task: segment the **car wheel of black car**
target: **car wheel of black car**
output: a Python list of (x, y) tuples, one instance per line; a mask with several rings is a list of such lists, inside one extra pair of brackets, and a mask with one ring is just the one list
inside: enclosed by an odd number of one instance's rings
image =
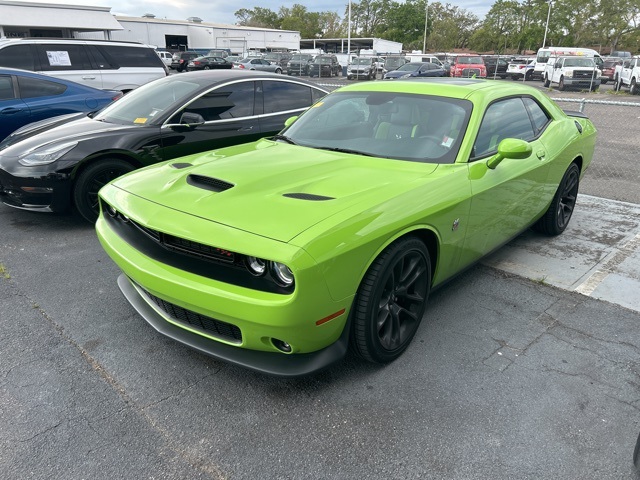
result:
[(578, 193), (580, 172), (578, 166), (573, 162), (565, 173), (562, 179), (550, 205), (544, 215), (534, 224), (532, 228), (537, 231), (545, 234), (554, 236), (562, 233), (568, 225), (574, 209)]
[(83, 218), (92, 223), (94, 223), (98, 217), (99, 212), (98, 199), (98, 191), (106, 184), (112, 180), (135, 169), (134, 167), (126, 161), (115, 159), (106, 159), (104, 160), (99, 160), (87, 167), (80, 175), (75, 183), (73, 194), (75, 207)]
[(414, 237), (407, 237), (392, 244), (383, 251), (370, 267), (361, 284), (356, 297), (353, 308), (351, 344), (353, 350), (364, 359), (377, 363), (386, 363), (394, 360), (402, 354), (414, 337), (425, 311), (431, 282), (431, 268), (428, 250), (422, 241)]

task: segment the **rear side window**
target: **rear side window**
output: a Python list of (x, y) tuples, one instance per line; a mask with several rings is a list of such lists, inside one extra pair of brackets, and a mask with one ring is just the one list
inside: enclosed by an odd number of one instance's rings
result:
[(200, 114), (206, 121), (212, 121), (226, 119), (233, 119), (251, 116), (254, 114), (254, 109), (255, 87), (254, 82), (241, 82), (221, 87), (208, 92), (199, 97), (192, 102), (182, 111), (177, 114), (172, 121), (178, 123), (180, 115), (184, 112), (188, 112)]
[(12, 77), (8, 75), (0, 75), (0, 100), (6, 100), (15, 98)]
[(53, 96), (60, 95), (66, 91), (67, 87), (66, 85), (60, 83), (39, 79), (24, 77), (18, 77), (18, 83), (20, 94), (20, 98), (29, 98)]
[(312, 99), (311, 88), (303, 85), (287, 82), (263, 81), (264, 101), (264, 113), (266, 114), (305, 108), (309, 107), (312, 103)]
[(11, 45), (0, 50), (0, 67), (16, 68), (34, 71), (36, 70), (34, 58), (31, 49), (29, 45)]
[(36, 48), (40, 62), (43, 71), (92, 70), (92, 65), (84, 45), (76, 44), (64, 45), (66, 44), (38, 44)]
[(126, 46), (105, 45), (101, 45), (96, 47), (102, 51), (111, 62), (116, 64), (120, 67), (154, 67), (163, 68), (162, 62), (156, 53), (150, 48)]

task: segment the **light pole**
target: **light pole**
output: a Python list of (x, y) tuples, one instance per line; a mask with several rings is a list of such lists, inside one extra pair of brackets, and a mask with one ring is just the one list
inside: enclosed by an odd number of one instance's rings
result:
[(350, 50), (351, 30), (351, 0), (349, 0), (348, 9), (348, 35), (347, 52), (347, 56), (349, 62), (350, 60)]
[(545, 48), (548, 28), (550, 18), (550, 14), (552, 5), (552, 0), (548, 0), (549, 5), (547, 19), (545, 27), (545, 31), (544, 36), (542, 48)]
[(424, 55), (426, 52), (426, 45), (427, 33), (428, 13), (428, 2), (426, 2), (425, 24), (424, 30), (423, 45), (423, 49), (422, 51)]

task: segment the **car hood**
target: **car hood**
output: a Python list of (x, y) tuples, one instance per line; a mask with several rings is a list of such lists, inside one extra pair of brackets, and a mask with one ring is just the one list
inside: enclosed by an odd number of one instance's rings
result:
[(431, 164), (376, 158), (307, 148), (263, 140), (257, 142), (175, 160), (138, 171), (115, 180), (113, 186), (160, 205), (221, 224), (280, 241), (287, 242), (314, 225), (348, 208), (359, 205), (358, 211), (375, 206), (420, 184), (438, 166)]
[(42, 146), (58, 142), (68, 142), (77, 141), (114, 132), (120, 135), (122, 131), (137, 127), (107, 123), (91, 119), (84, 114), (80, 114), (80, 119), (74, 114), (54, 118), (52, 122), (43, 121), (28, 125), (28, 129), (11, 135), (0, 144), (0, 155), (4, 157), (16, 157), (26, 152)]

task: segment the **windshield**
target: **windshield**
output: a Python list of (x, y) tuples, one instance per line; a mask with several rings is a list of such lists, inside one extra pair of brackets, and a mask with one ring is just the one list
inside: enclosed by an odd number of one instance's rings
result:
[(401, 67), (396, 70), (401, 71), (405, 71), (412, 72), (417, 70), (420, 68), (421, 64), (417, 63), (408, 63), (401, 66)]
[[(155, 119), (162, 116), (162, 113), (167, 112), (174, 103), (186, 101), (196, 91), (200, 90), (203, 86), (200, 82), (193, 80), (187, 81), (173, 77), (168, 77), (164, 79), (148, 83), (134, 90), (99, 112), (93, 119), (116, 124), (142, 126), (150, 124), (156, 124)], [(207, 83), (211, 83), (211, 80), (203, 80)]]
[(551, 51), (541, 51), (540, 53), (539, 51), (536, 59), (538, 63), (547, 63), (551, 55)]
[(461, 57), (457, 57), (457, 63), (460, 64), (483, 64), (483, 61), (481, 57), (477, 56), (469, 56), (471, 57), (459, 56)]
[(352, 63), (354, 65), (370, 65), (372, 62), (373, 61), (369, 58), (364, 58), (360, 57), (362, 58), (355, 58)]
[(310, 55), (303, 55), (297, 54), (299, 55), (293, 55), (291, 59), (291, 61), (307, 61), (311, 59), (313, 57)]
[(573, 58), (567, 58), (565, 61), (565, 67), (586, 67), (593, 68), (595, 65), (594, 60), (590, 58), (578, 57)]
[(316, 57), (314, 61), (315, 64), (331, 64), (332, 62), (332, 61), (331, 57), (322, 57), (318, 56), (320, 57)]
[(386, 69), (389, 70), (395, 69), (404, 64), (407, 63), (402, 57), (390, 57), (386, 59), (384, 64)]
[(390, 160), (403, 160), (430, 163), (453, 163), (457, 155), (472, 107), (471, 103), (467, 100), (425, 95), (383, 92), (336, 92), (329, 95), (309, 109), (283, 133), (290, 142), (307, 147), (352, 153), (358, 155), (378, 157)]

